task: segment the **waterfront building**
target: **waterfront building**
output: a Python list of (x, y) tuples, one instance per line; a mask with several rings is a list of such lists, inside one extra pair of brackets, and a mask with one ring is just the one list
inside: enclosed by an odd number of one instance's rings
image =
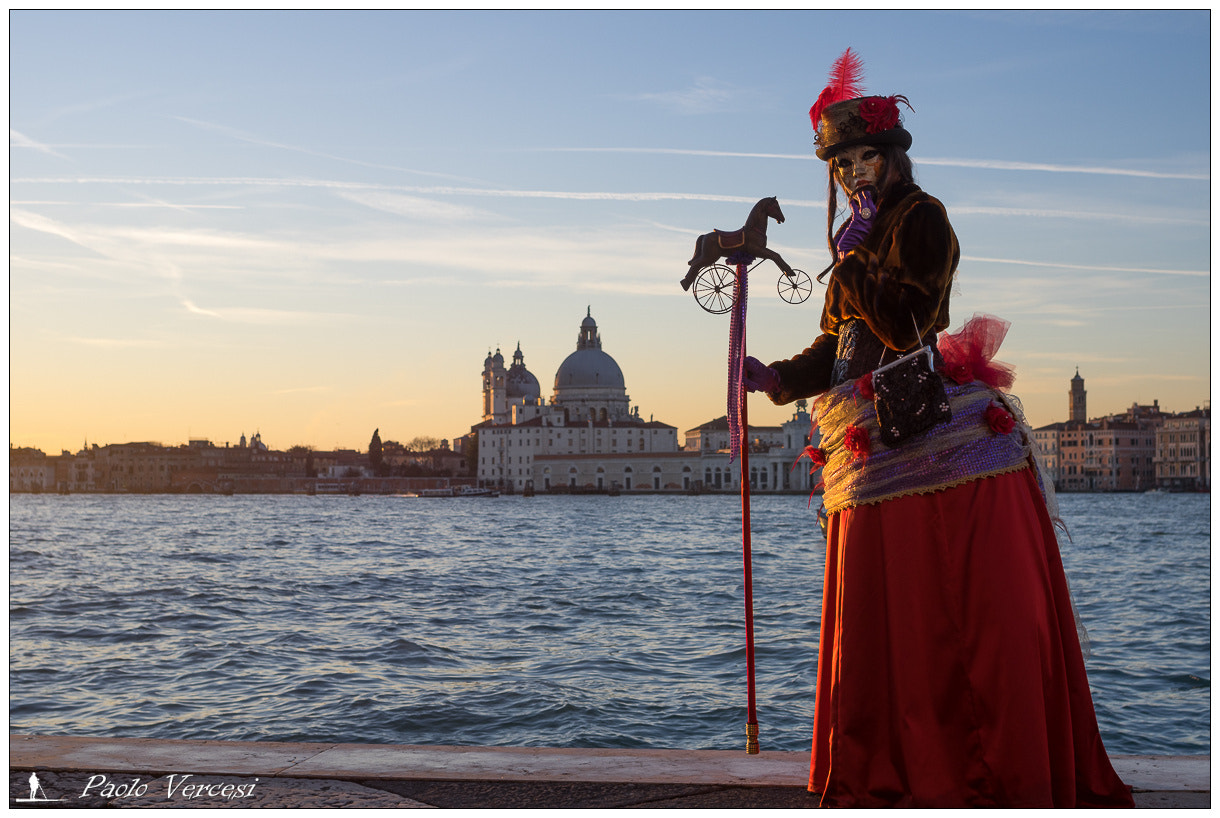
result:
[(1058, 442), (1059, 455), (1055, 482), (1058, 489), (1066, 491), (1146, 491), (1156, 486), (1153, 454), (1157, 428), (1150, 423), (1104, 418), (1090, 422), (1062, 424)]
[(1155, 488), (1175, 490), (1199, 490), (1210, 488), (1210, 428), (1209, 409), (1205, 408), (1177, 415), (1161, 411), (1158, 400), (1149, 405), (1134, 404), (1124, 412), (1090, 420), (1083, 419), (1086, 410), (1084, 380), (1077, 371), (1069, 387), (1069, 421), (1050, 424), (1033, 430), (1036, 455), (1046, 475), (1059, 491), (1145, 491)]
[(1156, 433), (1155, 477), (1157, 487), (1162, 489), (1194, 491), (1210, 489), (1210, 408), (1198, 408), (1194, 411), (1178, 414), (1166, 419)]
[[(590, 309), (580, 324), (575, 350), (558, 366), (549, 400), (541, 397), (538, 381), (525, 367), (519, 343), (508, 370), (499, 351), (486, 357), (483, 372), (483, 421), (471, 428), (477, 439), (476, 467), (479, 484), (507, 491), (681, 491), (740, 488), (739, 466), (728, 462), (729, 437), (726, 418), (720, 418), (685, 432), (685, 446), (679, 447), (676, 427), (653, 419), (642, 420), (638, 406), (631, 406), (621, 368), (605, 350)], [(792, 470), (792, 464), (808, 443), (811, 423), (803, 400), (791, 420), (780, 427), (750, 427), (751, 484), (760, 490), (811, 489), (808, 467)]]
[[(677, 453), (676, 428), (654, 420), (642, 421), (638, 407), (631, 408), (622, 371), (613, 358), (602, 350), (602, 341), (590, 308), (580, 326), (575, 350), (563, 361), (555, 375), (553, 393), (548, 402), (541, 397), (538, 379), (527, 370), (519, 343), (510, 369), (506, 370), (499, 350), (485, 359), (483, 375), (483, 421), (471, 428), (477, 435), (476, 467), (479, 484), (511, 491), (562, 487), (597, 488), (599, 484), (604, 489), (622, 486), (623, 475), (642, 469), (651, 476), (654, 464), (642, 462), (653, 455)], [(612, 457), (615, 463), (590, 464), (581, 457), (587, 455)], [(555, 460), (566, 456), (577, 456), (571, 463)]]
[[(802, 399), (795, 402), (793, 415), (780, 426), (750, 426), (748, 439), (751, 488), (762, 491), (811, 491), (820, 479), (820, 473), (810, 475), (811, 462), (807, 459), (796, 462), (812, 439), (815, 446), (820, 442), (820, 433), (812, 427), (807, 401)], [(699, 471), (703, 487), (710, 489), (740, 488), (740, 469), (737, 463), (729, 463), (730, 440), (727, 416), (722, 416), (685, 432), (685, 450), (700, 453)]]
[(38, 492), (55, 490), (56, 482), (56, 468), (55, 461), (40, 450), (26, 447), (10, 447), (10, 492)]
[(1061, 434), (1066, 427), (1065, 423), (1060, 422), (1046, 425), (1032, 430), (1032, 436), (1034, 443), (1034, 453), (1046, 478), (1057, 488), (1061, 487), (1062, 481), (1060, 442)]

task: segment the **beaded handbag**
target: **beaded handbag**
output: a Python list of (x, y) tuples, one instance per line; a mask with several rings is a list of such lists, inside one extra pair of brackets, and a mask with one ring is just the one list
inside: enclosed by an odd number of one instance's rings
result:
[(952, 415), (946, 390), (941, 376), (935, 371), (932, 346), (926, 346), (891, 363), (874, 370), (872, 380), (875, 407), (882, 442), (893, 448), (938, 424), (949, 421)]

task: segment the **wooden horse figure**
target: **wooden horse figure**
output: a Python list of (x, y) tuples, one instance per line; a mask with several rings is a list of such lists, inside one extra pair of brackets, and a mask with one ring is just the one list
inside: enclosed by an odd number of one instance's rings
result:
[(767, 248), (767, 222), (770, 217), (782, 224), (785, 219), (776, 197), (769, 197), (759, 200), (751, 211), (744, 227), (737, 231), (730, 232), (715, 230), (698, 238), (694, 255), (689, 263), (689, 271), (681, 282), (683, 289), (688, 290), (703, 269), (721, 258), (734, 253), (743, 253), (747, 255), (772, 260), (790, 278), (794, 276), (793, 270), (778, 253)]

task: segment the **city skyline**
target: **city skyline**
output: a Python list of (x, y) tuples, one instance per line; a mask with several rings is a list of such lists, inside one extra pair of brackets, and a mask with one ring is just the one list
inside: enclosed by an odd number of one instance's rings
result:
[[(446, 436), (417, 434), (411, 430), (404, 431), (388, 430), (386, 435), (380, 435), (381, 427), (374, 427), (363, 445), (324, 447), (306, 442), (263, 444), (271, 451), (285, 451), (300, 446), (322, 452), (353, 451), (359, 453), (366, 453), (373, 434), (377, 433), (383, 444), (408, 447), (422, 440), (433, 440), (440, 446), (452, 447), (455, 441), (472, 433), (476, 422), (456, 434)], [(243, 427), (231, 441), (225, 432), (219, 438), (193, 435), (185, 439), (161, 440), (145, 437), (120, 440), (86, 440), (81, 447), (63, 447), (63, 451), (72, 453), (92, 447), (146, 443), (167, 447), (186, 446), (193, 442), (204, 442), (221, 447), (245, 447), (247, 439), (262, 438), (261, 427)], [(1210, 410), (1210, 401), (1191, 407), (1174, 407), (1161, 405), (1155, 397), (1151, 402), (1146, 404), (1136, 401), (1097, 412), (1088, 409), (1086, 404), (1084, 420), (1079, 422), (1092, 423), (1128, 414), (1133, 407), (1152, 409), (1168, 417), (1192, 414), (1201, 409)], [(749, 428), (776, 428), (797, 409), (795, 402), (782, 408), (788, 410), (786, 417), (774, 423), (751, 420)], [(724, 417), (722, 414), (709, 417), (688, 428), (675, 428), (679, 437)], [(1033, 428), (1061, 425), (1073, 421), (1069, 411), (1064, 411), (1062, 415)], [(35, 449), (52, 456), (55, 451), (12, 441), (10, 447)], [(1065, 406), (1070, 403), (1071, 390), (1069, 385), (1063, 392)], [(665, 423), (664, 419), (656, 418), (658, 422)]]
[[(963, 247), (950, 328), (983, 311), (1013, 322), (999, 358), (1017, 367), (1016, 392), (1033, 427), (1066, 419), (1066, 385), (1078, 367), (1089, 384), (1090, 415), (1116, 413), (1137, 402), (1185, 412), (1210, 401), (1209, 12), (536, 13), (456, 12), (15, 12), (10, 14), (10, 443), (53, 453), (89, 442), (228, 440), (257, 431), (274, 446), (364, 449), (376, 427), (392, 439), (459, 436), (479, 420), (481, 364), (489, 351), (522, 349), (545, 394), (589, 307), (635, 406), (681, 432), (724, 414), (728, 317), (705, 314), (678, 285), (696, 236), (714, 227), (736, 229), (756, 199), (778, 195), (788, 222), (770, 227), (770, 243), (792, 264), (814, 275), (826, 265), (824, 165), (813, 157), (808, 112), (834, 59), (850, 44), (864, 60), (869, 92), (906, 94), (918, 182), (945, 203)], [(791, 356), (813, 340), (823, 289), (800, 307), (782, 303), (773, 289), (778, 270), (766, 262), (751, 275), (748, 352), (765, 360)], [(793, 411), (755, 396), (749, 406), (753, 425), (776, 425)]]

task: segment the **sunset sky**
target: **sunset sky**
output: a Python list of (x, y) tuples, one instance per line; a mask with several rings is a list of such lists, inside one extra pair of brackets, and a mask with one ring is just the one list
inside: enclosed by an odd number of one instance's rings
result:
[[(545, 396), (589, 309), (640, 413), (685, 430), (724, 414), (728, 318), (706, 314), (678, 284), (699, 233), (740, 227), (756, 199), (777, 195), (788, 221), (770, 225), (770, 245), (811, 275), (827, 265), (824, 164), (814, 157), (808, 112), (835, 58), (849, 45), (863, 57), (869, 92), (907, 95), (917, 182), (945, 203), (963, 250), (951, 311), (954, 329), (977, 311), (1013, 322), (999, 358), (1017, 366), (1017, 393), (1033, 426), (1066, 419), (1068, 383), (1079, 367), (1091, 417), (1155, 400), (1172, 412), (1201, 407), (1210, 396), (1210, 14), (1206, 12), (609, 12), (12, 12), (10, 16), (10, 441), (54, 454), (91, 443), (236, 441), (257, 431), (270, 447), (366, 448), (375, 427), (383, 440), (460, 436), (481, 419), (480, 373), (488, 351), (521, 349)], [(802, 306), (787, 305), (775, 294), (776, 267), (764, 262), (750, 277), (748, 352), (767, 361), (796, 354), (816, 336), (823, 288)], [(754, 424), (777, 423), (792, 413), (755, 396), (749, 412)]]

